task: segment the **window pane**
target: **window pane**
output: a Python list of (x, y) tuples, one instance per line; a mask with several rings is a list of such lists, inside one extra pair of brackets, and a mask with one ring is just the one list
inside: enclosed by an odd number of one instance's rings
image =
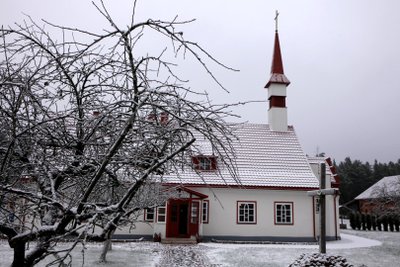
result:
[(255, 204), (253, 203), (240, 203), (239, 201), (238, 206), (238, 222), (241, 223), (251, 223), (256, 222), (256, 218), (255, 213), (256, 215)]
[(192, 157), (192, 162), (196, 170), (216, 170), (217, 166), (217, 161), (215, 156), (196, 156)]
[(154, 221), (154, 208), (146, 208), (145, 212), (145, 216), (144, 217), (145, 221), (150, 221), (150, 222)]
[(165, 206), (161, 206), (163, 207), (158, 207), (157, 210), (157, 221), (160, 222), (164, 222), (166, 221), (165, 217), (166, 219), (166, 210)]
[(208, 223), (208, 203), (209, 205), (208, 201), (204, 201), (202, 204), (202, 219), (203, 223)]
[(199, 202), (195, 201), (197, 202), (193, 202), (191, 208), (191, 223), (193, 224), (197, 224), (198, 222), (198, 214), (199, 206)]
[(291, 224), (292, 222), (292, 204), (284, 203), (286, 204), (277, 204), (276, 202), (275, 207), (276, 216), (275, 214), (277, 224), (281, 223), (282, 224)]

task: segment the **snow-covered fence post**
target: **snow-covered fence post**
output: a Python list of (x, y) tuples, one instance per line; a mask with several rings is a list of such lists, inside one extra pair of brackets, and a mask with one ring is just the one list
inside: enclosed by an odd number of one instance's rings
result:
[(333, 195), (336, 193), (336, 189), (326, 189), (326, 178), (325, 163), (321, 163), (320, 166), (320, 188), (319, 190), (309, 191), (307, 193), (308, 196), (312, 196), (312, 197), (316, 196), (319, 198), (320, 214), (319, 226), (320, 230), (319, 247), (320, 253), (326, 253), (326, 200), (325, 196), (328, 195)]

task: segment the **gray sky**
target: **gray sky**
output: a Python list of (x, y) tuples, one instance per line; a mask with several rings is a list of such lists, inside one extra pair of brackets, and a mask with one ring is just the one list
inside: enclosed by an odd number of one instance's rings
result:
[[(395, 161), (400, 158), (400, 14), (400, 0), (345, 0), (327, 1), (321, 0), (291, 1), (277, 0), (271, 1), (207, 0), (199, 1), (177, 0), (141, 0), (138, 4), (138, 21), (148, 18), (170, 20), (178, 15), (181, 20), (197, 18), (193, 24), (184, 28), (185, 37), (196, 41), (224, 63), (241, 71), (233, 72), (214, 69), (220, 80), (231, 93), (226, 95), (198, 68), (187, 67), (186, 78), (190, 79), (192, 86), (208, 89), (215, 103), (234, 102), (250, 100), (264, 101), (268, 97), (264, 86), (269, 78), (274, 32), (275, 9), (280, 11), (279, 30), (285, 73), (291, 82), (287, 100), (289, 123), (294, 125), (305, 152), (313, 156), (318, 150), (340, 161), (347, 156), (364, 161), (378, 160), (382, 162)], [(107, 24), (87, 0), (2, 0), (0, 12), (0, 25), (8, 25), (22, 21), (24, 12), (36, 20), (44, 18), (54, 23), (94, 30), (102, 30)], [(246, 122), (267, 123), (267, 103), (254, 103), (234, 110)], [(121, 26), (129, 23), (132, 0), (104, 1)]]

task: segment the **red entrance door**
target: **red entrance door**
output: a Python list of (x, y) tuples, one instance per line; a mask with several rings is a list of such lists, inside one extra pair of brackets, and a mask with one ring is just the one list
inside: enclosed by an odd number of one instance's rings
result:
[(168, 204), (167, 222), (166, 229), (166, 237), (176, 237), (187, 238), (193, 235), (198, 235), (198, 219), (199, 203), (188, 200), (170, 200)]

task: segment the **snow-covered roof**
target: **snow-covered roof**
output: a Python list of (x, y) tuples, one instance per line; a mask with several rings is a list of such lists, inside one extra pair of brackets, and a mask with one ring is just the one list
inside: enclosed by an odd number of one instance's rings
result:
[(329, 166), (326, 161), (325, 157), (317, 157), (307, 156), (308, 162), (311, 164), (318, 164), (318, 165), (322, 163), (323, 163), (327, 164), (325, 165), (326, 171), (326, 175), (331, 175), (331, 176), (333, 175), (331, 170)]
[[(329, 165), (331, 161), (324, 157), (317, 157), (307, 156), (308, 160), (308, 162), (312, 165), (318, 165), (322, 163), (325, 163), (326, 175), (327, 177), (329, 175), (331, 183), (334, 184), (339, 182), (336, 179), (337, 175), (336, 171), (334, 167)], [(315, 175), (319, 176), (318, 172), (319, 168), (318, 166), (314, 169), (313, 167), (314, 173)]]
[[(288, 132), (283, 132), (271, 131), (268, 124), (258, 124), (247, 123), (243, 124), (233, 124), (234, 133), (239, 139), (233, 141), (238, 178), (232, 177), (228, 169), (220, 164), (218, 172), (202, 171), (199, 176), (195, 171), (188, 168), (176, 175), (172, 175), (164, 178), (164, 182), (198, 185), (206, 184), (211, 185), (232, 185), (253, 186), (283, 188), (318, 188), (319, 184), (317, 179), (313, 173), (309, 164), (307, 158), (302, 149), (293, 127), (289, 125)], [(212, 151), (211, 144), (201, 139), (199, 141), (201, 154), (206, 155)], [(240, 184), (237, 183), (237, 178), (240, 180)]]
[(378, 198), (382, 196), (382, 190), (384, 190), (384, 194), (386, 195), (399, 194), (398, 189), (399, 191), (400, 185), (400, 175), (396, 175), (394, 176), (387, 176), (383, 178), (374, 184), (355, 198), (356, 200), (365, 199), (369, 199)]

